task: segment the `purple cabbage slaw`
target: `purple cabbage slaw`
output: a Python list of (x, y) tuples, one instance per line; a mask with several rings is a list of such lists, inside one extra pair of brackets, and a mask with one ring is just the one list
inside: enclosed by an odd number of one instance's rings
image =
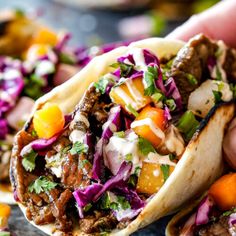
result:
[[(208, 224), (210, 222), (210, 218), (215, 208), (215, 204), (212, 198), (208, 195), (202, 199), (197, 208), (196, 212), (193, 213), (188, 219), (185, 223), (180, 234), (184, 236), (193, 235), (195, 227)], [(236, 213), (231, 213), (229, 216), (228, 223), (230, 229), (236, 225)]]
[(210, 221), (209, 220), (210, 213), (214, 204), (212, 200), (209, 196), (206, 196), (200, 203), (198, 208), (196, 216), (195, 223), (198, 227), (198, 225), (206, 224)]
[(95, 148), (96, 151), (95, 151), (93, 164), (92, 175), (95, 180), (99, 180), (100, 181), (102, 175), (103, 167), (103, 148), (104, 144), (106, 144), (111, 136), (112, 136), (114, 132), (116, 132), (120, 130), (121, 122), (121, 108), (120, 106), (116, 106), (111, 109), (110, 112), (108, 119), (108, 120), (103, 127), (104, 127), (101, 138), (98, 142)]
[[(85, 189), (79, 189), (73, 192), (73, 195), (77, 203), (78, 210), (80, 218), (84, 217), (83, 211), (83, 207), (90, 203), (93, 203), (99, 200), (106, 191), (113, 191), (116, 193), (120, 193), (130, 202), (131, 206), (131, 208), (129, 214), (129, 218), (132, 218), (136, 216), (143, 208), (145, 204), (143, 200), (141, 200), (137, 193), (135, 191), (128, 188), (126, 183), (131, 175), (132, 165), (131, 163), (123, 162), (117, 174), (117, 175), (111, 177), (107, 182), (103, 184), (95, 183), (86, 187)], [(118, 212), (114, 211), (114, 213), (116, 216)], [(121, 218), (117, 219), (121, 221)]]

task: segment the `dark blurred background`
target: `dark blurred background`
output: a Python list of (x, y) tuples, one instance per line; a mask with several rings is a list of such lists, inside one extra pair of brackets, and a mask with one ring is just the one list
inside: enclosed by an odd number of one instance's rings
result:
[(19, 9), (38, 16), (39, 20), (57, 30), (64, 29), (72, 33), (72, 38), (71, 43), (74, 45), (85, 45), (89, 46), (116, 41), (138, 39), (153, 36), (163, 36), (170, 32), (192, 15), (205, 9), (215, 4), (219, 0), (130, 0), (22, 0), (0, 0), (0, 9), (8, 8), (15, 9)]

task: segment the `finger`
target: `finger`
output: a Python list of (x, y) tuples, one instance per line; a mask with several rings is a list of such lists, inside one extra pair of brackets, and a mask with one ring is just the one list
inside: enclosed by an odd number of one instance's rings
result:
[(235, 25), (236, 19), (236, 0), (227, 0), (217, 4), (213, 7), (202, 13), (191, 17), (188, 21), (168, 35), (167, 38), (171, 38), (180, 39), (186, 41), (193, 36), (199, 33), (203, 33), (211, 38), (219, 40), (220, 39), (225, 41), (229, 46), (236, 47), (236, 29)]

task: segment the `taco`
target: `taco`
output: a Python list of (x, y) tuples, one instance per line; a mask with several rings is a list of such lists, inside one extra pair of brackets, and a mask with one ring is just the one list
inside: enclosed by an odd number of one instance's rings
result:
[(199, 200), (194, 203), (177, 214), (169, 223), (166, 229), (166, 235), (169, 236), (182, 235), (180, 236), (203, 235), (205, 236), (210, 235), (218, 235), (231, 236), (236, 234), (236, 173), (229, 173), (220, 178), (211, 186), (209, 190), (204, 196), (201, 201)]
[(15, 138), (10, 170), (11, 182), (20, 207), (29, 221), (47, 234), (78, 235), (109, 233), (123, 235), (127, 235), (176, 210), (197, 193), (207, 188), (224, 171), (221, 150), (224, 131), (234, 112), (234, 107), (230, 102), (233, 98), (232, 88), (227, 81), (233, 81), (233, 63), (226, 64), (229, 55), (234, 56), (232, 49), (227, 48), (222, 42), (213, 42), (201, 34), (185, 44), (179, 41), (155, 38), (145, 40), (134, 43), (127, 47), (121, 47), (95, 58), (73, 78), (41, 98), (36, 103), (31, 118)]

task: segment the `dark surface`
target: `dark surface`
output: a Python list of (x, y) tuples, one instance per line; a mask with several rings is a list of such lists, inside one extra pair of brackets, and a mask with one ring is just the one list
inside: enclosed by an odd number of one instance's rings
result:
[[(81, 45), (85, 44), (90, 45), (99, 41), (104, 43), (121, 40), (121, 39), (117, 31), (117, 22), (124, 17), (143, 13), (142, 10), (136, 11), (129, 11), (123, 12), (102, 10), (98, 11), (94, 10), (90, 11), (81, 10), (70, 7), (67, 7), (61, 4), (57, 4), (49, 0), (7, 0), (0, 0), (0, 9), (7, 8), (18, 8), (25, 9), (32, 12), (36, 11), (44, 13), (40, 18), (45, 23), (56, 29), (66, 29), (73, 34), (72, 45)], [(12, 209), (12, 213), (9, 224), (10, 224), (10, 229), (18, 236), (41, 236), (45, 235), (28, 223), (16, 205)], [(157, 235), (161, 236), (164, 235), (165, 227), (170, 217), (165, 217), (133, 235), (139, 236), (148, 235), (152, 236)], [(167, 28), (164, 33), (165, 34), (169, 32), (179, 24), (176, 22), (169, 22)]]

